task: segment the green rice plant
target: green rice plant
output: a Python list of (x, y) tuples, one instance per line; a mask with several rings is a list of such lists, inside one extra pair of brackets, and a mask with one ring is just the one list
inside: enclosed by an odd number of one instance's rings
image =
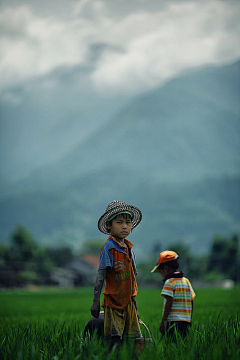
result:
[[(186, 339), (177, 336), (176, 342), (170, 342), (166, 337), (161, 335), (158, 329), (161, 320), (163, 300), (160, 294), (161, 289), (148, 289), (140, 288), (137, 300), (138, 307), (141, 318), (149, 328), (153, 341), (152, 343), (146, 342), (141, 355), (137, 352), (133, 344), (124, 344), (119, 350), (115, 349), (110, 355), (103, 340), (97, 338), (96, 333), (90, 340), (88, 336), (83, 340), (84, 327), (91, 316), (90, 311), (93, 293), (93, 288), (83, 288), (68, 290), (53, 289), (33, 292), (25, 291), (9, 291), (0, 293), (0, 360), (95, 360), (136, 359), (174, 359), (179, 360), (192, 359), (196, 360), (215, 359), (237, 359), (240, 354), (240, 289), (236, 287), (230, 290), (216, 289), (195, 289), (197, 295), (194, 303), (193, 324)], [(142, 328), (144, 337), (148, 337), (147, 332)]]

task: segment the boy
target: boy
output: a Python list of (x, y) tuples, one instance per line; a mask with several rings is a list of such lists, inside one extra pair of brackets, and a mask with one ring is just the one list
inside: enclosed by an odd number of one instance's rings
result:
[(160, 253), (157, 263), (151, 272), (160, 272), (163, 278), (164, 285), (161, 294), (164, 298), (163, 314), (159, 329), (161, 333), (167, 333), (168, 336), (173, 336), (175, 332), (175, 329), (180, 333), (183, 338), (186, 336), (188, 329), (192, 323), (193, 300), (195, 295), (194, 291), (188, 279), (183, 276), (183, 272), (179, 272), (179, 265), (177, 252), (167, 250)]
[(136, 273), (135, 255), (132, 249), (133, 244), (125, 238), (130, 234), (130, 233), (140, 222), (142, 218), (142, 212), (136, 207), (128, 204), (122, 201), (115, 200), (108, 205), (105, 212), (100, 218), (98, 222), (98, 227), (101, 232), (110, 235), (108, 239), (104, 244), (101, 250), (98, 273), (95, 285), (93, 303), (91, 307), (91, 315), (98, 318), (100, 310), (100, 296), (104, 281), (105, 279), (105, 287), (102, 305), (104, 309), (104, 331), (105, 339), (110, 349), (116, 344), (120, 344), (125, 336), (138, 342), (141, 342), (142, 335), (140, 330), (138, 313), (135, 298), (137, 294), (137, 285), (135, 277)]

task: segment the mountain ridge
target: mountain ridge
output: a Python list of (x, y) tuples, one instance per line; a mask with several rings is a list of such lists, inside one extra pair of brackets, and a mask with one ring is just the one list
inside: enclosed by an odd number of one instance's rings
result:
[[(238, 135), (240, 131), (239, 118), (240, 111), (238, 98), (240, 78), (240, 60), (232, 65), (216, 68), (208, 68), (196, 71), (168, 82), (165, 86), (151, 91), (138, 97), (120, 111), (115, 116), (68, 154), (61, 160), (35, 172), (23, 182), (18, 182), (23, 186), (44, 189), (46, 179), (50, 180), (47, 186), (60, 186), (74, 178), (88, 173), (107, 165), (109, 161), (128, 164), (139, 169), (147, 166), (147, 171), (153, 172), (155, 176), (164, 181), (168, 180), (172, 177), (182, 177), (182, 181), (188, 181), (186, 175), (189, 167), (193, 168), (187, 175), (195, 180), (199, 177), (211, 176), (213, 170), (216, 170), (215, 176), (227, 174), (236, 175), (239, 171), (239, 160), (240, 148)], [(161, 175), (164, 171), (166, 176)]]

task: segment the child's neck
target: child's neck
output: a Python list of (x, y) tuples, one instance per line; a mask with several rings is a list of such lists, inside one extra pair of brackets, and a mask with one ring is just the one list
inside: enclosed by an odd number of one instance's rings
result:
[(125, 243), (124, 239), (114, 238), (122, 245), (126, 244)]
[(112, 235), (111, 236), (122, 245), (125, 245), (125, 239), (121, 239), (116, 237)]
[(172, 277), (179, 277), (179, 278), (183, 277), (183, 273), (182, 271), (180, 272), (178, 268), (177, 270), (169, 271), (168, 276), (167, 274), (163, 280), (164, 283), (167, 279), (168, 279)]
[(169, 276), (176, 272), (179, 272), (179, 268), (178, 270), (174, 270), (172, 269), (168, 271), (166, 275), (167, 278)]

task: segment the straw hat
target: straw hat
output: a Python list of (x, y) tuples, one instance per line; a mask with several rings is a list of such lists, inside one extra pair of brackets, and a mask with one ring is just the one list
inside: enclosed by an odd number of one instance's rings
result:
[(106, 228), (106, 222), (111, 220), (116, 216), (121, 214), (126, 213), (130, 215), (132, 220), (132, 228), (135, 228), (140, 222), (142, 218), (142, 214), (140, 210), (136, 207), (132, 205), (130, 205), (123, 201), (121, 201), (115, 200), (108, 204), (104, 214), (99, 218), (98, 225), (99, 230), (105, 234), (109, 234), (110, 230)]

